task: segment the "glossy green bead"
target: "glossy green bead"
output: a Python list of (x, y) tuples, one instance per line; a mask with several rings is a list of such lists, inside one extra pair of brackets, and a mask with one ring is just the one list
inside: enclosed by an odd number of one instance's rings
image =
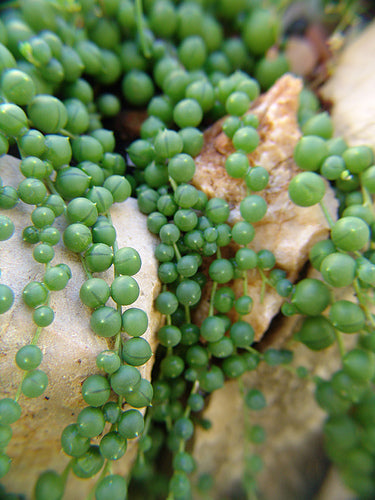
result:
[(92, 242), (92, 237), (90, 229), (85, 225), (81, 223), (75, 223), (69, 225), (66, 229), (63, 234), (63, 240), (66, 247), (70, 250), (77, 253), (81, 253), (85, 251), (89, 247)]
[(70, 278), (69, 276), (63, 268), (59, 266), (55, 266), (53, 267), (49, 267), (45, 272), (43, 280), (48, 289), (54, 291), (58, 291), (64, 289), (68, 282)]
[(152, 355), (152, 351), (150, 345), (145, 339), (138, 337), (133, 338), (129, 339), (123, 344), (122, 353), (122, 357), (124, 361), (128, 364), (132, 366), (140, 366), (146, 363), (150, 359)]
[(319, 203), (322, 199), (325, 193), (325, 185), (323, 180), (319, 175), (314, 172), (303, 172), (296, 175), (290, 182), (288, 189), (288, 193), (290, 198), (297, 206), (308, 207)]
[(34, 281), (27, 284), (23, 290), (22, 297), (24, 302), (30, 307), (36, 307), (44, 303), (47, 299), (48, 293), (48, 289), (43, 283)]
[(0, 104), (0, 130), (4, 135), (16, 137), (23, 133), (27, 131), (28, 127), (28, 123), (26, 114), (20, 107), (15, 104), (9, 103)]
[(300, 313), (312, 316), (316, 316), (322, 313), (326, 309), (330, 302), (331, 298), (331, 294), (329, 288), (320, 280), (309, 278), (307, 278), (302, 280), (296, 285), (292, 295), (292, 302), (297, 308)]
[(344, 356), (343, 361), (343, 370), (351, 377), (356, 380), (361, 381), (369, 381), (374, 377), (375, 373), (375, 357), (373, 353), (363, 349), (356, 348), (350, 351)]
[(265, 9), (258, 8), (251, 11), (251, 15), (246, 20), (243, 27), (243, 40), (248, 50), (252, 53), (258, 56), (264, 54), (275, 42), (277, 38), (279, 30), (279, 23), (274, 13)]
[(13, 424), (15, 422), (20, 418), (22, 410), (18, 402), (10, 398), (2, 398), (0, 401), (0, 424), (5, 425)]
[(121, 396), (126, 396), (137, 389), (141, 381), (141, 375), (137, 368), (129, 365), (121, 365), (119, 369), (111, 376), (110, 381), (110, 385), (114, 392)]
[(311, 249), (309, 253), (309, 258), (311, 263), (313, 267), (319, 271), (322, 263), (325, 258), (329, 255), (335, 252), (336, 248), (332, 241), (333, 240), (322, 240), (322, 241), (315, 243)]
[(240, 210), (241, 214), (245, 221), (251, 223), (260, 221), (266, 213), (267, 209), (267, 205), (265, 200), (261, 196), (257, 195), (249, 195), (242, 200), (240, 204)]
[(5, 209), (9, 209), (13, 208), (17, 205), (19, 198), (18, 194), (16, 189), (11, 186), (2, 186), (4, 187), (0, 187), (0, 208)]
[(334, 244), (339, 248), (346, 251), (353, 251), (360, 250), (368, 242), (370, 235), (370, 231), (368, 226), (361, 218), (349, 216), (340, 219), (333, 225), (331, 232), (331, 237)]
[(233, 277), (233, 267), (230, 261), (226, 259), (218, 259), (211, 263), (209, 270), (209, 274), (212, 280), (222, 284), (229, 282)]
[(45, 186), (41, 180), (32, 178), (22, 180), (18, 187), (18, 195), (22, 201), (28, 204), (34, 205), (38, 205), (43, 202), (47, 194), (47, 190)]
[(333, 252), (324, 258), (321, 263), (320, 268), (323, 278), (328, 284), (337, 288), (348, 286), (352, 283), (356, 275), (356, 261), (350, 256), (346, 254), (337, 252)]
[(224, 383), (224, 375), (222, 370), (218, 366), (213, 365), (209, 370), (205, 371), (200, 375), (199, 380), (201, 387), (205, 392), (210, 393), (223, 387)]
[(192, 306), (196, 305), (199, 301), (201, 297), (201, 290), (199, 284), (192, 280), (184, 279), (178, 285), (176, 289), (176, 294), (177, 298), (182, 305), (188, 306)]
[(15, 228), (14, 224), (9, 217), (8, 217), (4, 215), (0, 215), (0, 241), (5, 241), (11, 238), (14, 233)]
[(94, 186), (87, 192), (86, 197), (95, 204), (99, 214), (103, 214), (107, 213), (114, 201), (113, 195), (109, 190), (104, 187), (98, 186)]
[(108, 284), (102, 279), (98, 278), (90, 278), (81, 286), (80, 293), (80, 297), (83, 303), (87, 306), (92, 308), (96, 308), (101, 306), (106, 303), (110, 296), (110, 288)]
[(359, 304), (346, 300), (337, 300), (331, 307), (329, 313), (329, 318), (334, 327), (345, 333), (356, 333), (364, 327), (366, 318), (363, 310)]
[(92, 407), (86, 407), (78, 414), (77, 418), (77, 422), (80, 435), (86, 438), (93, 438), (99, 435), (104, 431), (105, 421), (103, 413), (100, 408)]
[(303, 135), (312, 135), (320, 137), (324, 139), (331, 139), (333, 132), (333, 124), (331, 118), (327, 112), (323, 112), (315, 115), (303, 123), (302, 130)]
[(72, 457), (79, 457), (83, 455), (88, 451), (90, 444), (90, 440), (84, 437), (79, 433), (79, 429), (78, 424), (74, 423), (67, 426), (64, 429), (61, 436), (61, 445), (64, 452), (68, 455)]
[(54, 319), (54, 312), (52, 308), (48, 306), (44, 305), (43, 307), (43, 305), (36, 308), (33, 313), (33, 320), (35, 324), (39, 327), (46, 327), (50, 325), (53, 321)]
[(328, 154), (327, 146), (325, 140), (320, 137), (313, 135), (308, 135), (301, 138), (298, 142), (294, 151), (294, 159), (296, 163), (301, 169), (311, 171), (317, 171)]
[(91, 328), (98, 336), (103, 337), (111, 337), (119, 333), (121, 326), (121, 314), (115, 309), (111, 307), (107, 306), (102, 306), (93, 311), (90, 320), (90, 324)]
[(68, 205), (67, 204), (66, 215), (70, 223), (82, 223), (87, 226), (92, 226), (96, 221), (98, 217), (98, 212), (96, 207), (94, 203), (87, 199), (82, 197), (78, 197), (70, 201)]
[[(116, 431), (112, 431), (103, 436), (100, 442), (100, 451), (103, 457), (109, 460), (117, 460), (121, 458), (125, 453), (127, 446), (126, 440)], [(125, 484), (125, 488), (126, 486), (125, 480), (121, 479)], [(125, 498), (123, 492), (122, 493), (122, 498)]]
[(14, 68), (3, 71), (1, 78), (1, 83), (2, 91), (7, 100), (17, 105), (22, 106), (29, 104), (36, 92), (35, 85), (31, 77), (24, 72)]
[(110, 395), (110, 386), (108, 381), (106, 377), (99, 375), (91, 375), (84, 381), (81, 390), (83, 398), (88, 405), (95, 407), (99, 407), (106, 403)]
[(31, 215), (31, 219), (35, 227), (39, 228), (40, 229), (44, 228), (44, 227), (52, 225), (55, 219), (55, 214), (51, 208), (47, 207), (36, 207), (33, 211)]
[(58, 500), (63, 497), (64, 489), (64, 482), (62, 477), (56, 472), (51, 470), (48, 470), (41, 473), (38, 478), (35, 485), (34, 492), (35, 496), (35, 500)]
[(104, 182), (103, 187), (107, 189), (112, 195), (113, 201), (117, 203), (122, 202), (129, 198), (131, 194), (131, 186), (128, 180), (123, 177), (119, 175), (113, 175), (108, 177)]
[(102, 272), (108, 269), (112, 265), (113, 259), (113, 252), (111, 247), (102, 243), (96, 243), (91, 246), (85, 253), (84, 257), (88, 267), (92, 272)]
[(33, 123), (34, 127), (45, 133), (53, 134), (57, 132), (66, 125), (68, 119), (68, 115), (64, 105), (58, 98), (48, 95), (37, 95), (32, 100), (27, 107), (27, 111), (30, 119)]
[(121, 435), (126, 439), (133, 439), (141, 435), (144, 429), (144, 420), (142, 414), (139, 410), (134, 409), (130, 409), (122, 413), (119, 419), (118, 426), (118, 430)]
[(304, 320), (302, 325), (296, 335), (296, 339), (302, 342), (310, 349), (315, 351), (324, 349), (332, 345), (336, 340), (334, 327), (332, 325), (324, 316), (316, 316), (314, 317), (308, 317)]
[(22, 392), (25, 396), (29, 398), (33, 398), (38, 397), (43, 394), (48, 384), (48, 378), (45, 372), (37, 369), (27, 371), (25, 376), (23, 379), (21, 387), (22, 388)]
[(111, 287), (111, 295), (113, 299), (117, 304), (124, 305), (129, 305), (133, 303), (138, 298), (140, 290), (138, 284), (135, 279), (130, 276), (118, 276), (113, 280)]
[(249, 347), (253, 343), (255, 334), (252, 326), (248, 323), (244, 321), (240, 320), (234, 323), (233, 323), (230, 329), (230, 337), (235, 347), (245, 348)]
[(11, 439), (13, 434), (11, 426), (7, 424), (6, 425), (2, 424), (0, 424), (0, 447), (2, 448), (6, 448), (9, 443)]
[(153, 396), (153, 389), (151, 383), (145, 379), (141, 379), (141, 383), (137, 387), (135, 391), (129, 392), (127, 393), (126, 398), (127, 403), (135, 408), (142, 408), (151, 405)]
[(34, 345), (25, 345), (18, 350), (15, 357), (15, 360), (18, 367), (23, 370), (31, 370), (37, 368), (40, 364), (42, 360), (43, 356), (42, 352), (38, 346)]
[(104, 459), (100, 453), (99, 447), (95, 445), (90, 445), (88, 451), (83, 455), (77, 458), (74, 458), (72, 462), (72, 470), (75, 475), (80, 478), (84, 479), (89, 478), (93, 476), (99, 472), (103, 465)]
[(170, 355), (162, 359), (161, 366), (161, 370), (165, 377), (170, 378), (175, 378), (179, 377), (182, 373), (184, 369), (184, 362), (182, 358), (178, 356), (174, 355)]
[(60, 195), (64, 198), (69, 200), (78, 197), (82, 196), (86, 191), (89, 186), (90, 178), (83, 171), (78, 168), (74, 167), (67, 167), (58, 171), (55, 181), (55, 186)]
[(348, 170), (352, 173), (359, 173), (364, 171), (373, 164), (374, 156), (372, 150), (369, 146), (357, 146), (353, 147), (349, 147), (342, 153), (342, 157)]

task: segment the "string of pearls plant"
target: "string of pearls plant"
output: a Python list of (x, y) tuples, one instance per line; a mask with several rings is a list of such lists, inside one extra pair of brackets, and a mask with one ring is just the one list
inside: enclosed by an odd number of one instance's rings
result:
[[(23, 229), (23, 238), (38, 265), (44, 266), (43, 280), (28, 283), (21, 294), (36, 326), (29, 344), (18, 350), (14, 365), (24, 373), (15, 396), (0, 399), (0, 478), (12, 467), (7, 448), (22, 412), (22, 400), (42, 396), (49, 379), (41, 368), (40, 333), (55, 320), (49, 297), (69, 286), (71, 271), (67, 263), (53, 263), (55, 245), (62, 239), (66, 248), (79, 255), (87, 278), (80, 289), (80, 301), (92, 311), (90, 325), (93, 335), (113, 339), (114, 348), (97, 355), (98, 374), (91, 374), (82, 386), (82, 398), (88, 404), (62, 432), (61, 445), (68, 459), (64, 473), (47, 470), (35, 481), (35, 500), (61, 500), (69, 473), (83, 479), (97, 475), (96, 485), (88, 497), (98, 500), (136, 498), (191, 499), (193, 488), (189, 477), (196, 467), (188, 446), (196, 425), (209, 425), (201, 416), (206, 396), (261, 364), (286, 365), (300, 377), (313, 376), (302, 368), (292, 368), (293, 351), (269, 349), (261, 354), (254, 347), (254, 328), (242, 318), (250, 312), (254, 303), (247, 290), (247, 271), (257, 269), (263, 280), (263, 294), (271, 287), (285, 300), (280, 311), (286, 316), (300, 314), (305, 317), (294, 338), (316, 352), (338, 343), (343, 365), (328, 381), (315, 377), (317, 404), (327, 412), (324, 431), (327, 454), (338, 467), (346, 484), (361, 498), (373, 498), (375, 491), (375, 356), (374, 314), (375, 254), (373, 249), (375, 174), (373, 152), (368, 146), (350, 147), (340, 138), (334, 138), (330, 115), (320, 111), (316, 97), (306, 88), (301, 93), (299, 116), (303, 136), (296, 146), (294, 159), (301, 171), (289, 184), (289, 198), (298, 206), (321, 204), (331, 229), (331, 238), (313, 245), (309, 263), (321, 274), (319, 279), (305, 278), (293, 284), (267, 248), (256, 253), (250, 246), (255, 234), (254, 223), (261, 221), (268, 208), (262, 192), (268, 185), (269, 173), (261, 166), (250, 167), (248, 156), (259, 146), (257, 116), (247, 113), (252, 102), (289, 68), (282, 50), (269, 59), (267, 50), (281, 42), (280, 21), (272, 8), (263, 8), (260, 2), (244, 0), (197, 1), (81, 0), (20, 0), (1, 7), (0, 28), (0, 156), (9, 152), (21, 158), (19, 169), (24, 177), (16, 190), (0, 180), (0, 240), (5, 243), (13, 234), (12, 210), (22, 203), (32, 206), (31, 224)], [(132, 306), (141, 291), (134, 277), (142, 265), (136, 249), (119, 248), (110, 215), (111, 204), (123, 202), (132, 194), (137, 197), (139, 210), (147, 216), (147, 229), (161, 239), (154, 254), (159, 262), (158, 275), (163, 287), (154, 307), (166, 318), (157, 335), (159, 345), (152, 383), (140, 376), (139, 367), (151, 360), (151, 347), (143, 337), (149, 321), (145, 312)], [(229, 225), (230, 206), (224, 198), (209, 198), (191, 184), (196, 168), (194, 160), (203, 147), (203, 128), (227, 114), (222, 128), (236, 150), (224, 162), (227, 174), (246, 183), (247, 193), (240, 206), (242, 221)], [(123, 106), (148, 109), (138, 137), (124, 149), (115, 131), (106, 129)], [(112, 463), (125, 454), (128, 440), (139, 437), (139, 453), (130, 479), (112, 472)], [(333, 222), (321, 201), (326, 190), (323, 178), (330, 182), (340, 203), (338, 220)], [(212, 286), (208, 313), (199, 326), (191, 319), (209, 279)], [(255, 388), (243, 393), (246, 406), (255, 411), (267, 405), (263, 394)], [(0, 283), (0, 314), (13, 307), (14, 295), (10, 287)], [(158, 464), (166, 449), (172, 458), (170, 478), (158, 475)], [(336, 300), (334, 290), (353, 286), (354, 300)], [(264, 428), (257, 426), (249, 428), (253, 445), (265, 441)], [(358, 334), (358, 345), (346, 351), (342, 335)], [(243, 279), (243, 294), (237, 297), (230, 286), (233, 279)], [(99, 275), (113, 266), (115, 276), (110, 286)], [(232, 242), (239, 246), (234, 259), (222, 257)], [(62, 235), (54, 222), (64, 217), (68, 224)], [(249, 497), (256, 498), (256, 481), (248, 483)], [(254, 455), (252, 471), (260, 469), (259, 457)], [(15, 498), (0, 489), (1, 498)], [(123, 411), (124, 402), (133, 408)]]

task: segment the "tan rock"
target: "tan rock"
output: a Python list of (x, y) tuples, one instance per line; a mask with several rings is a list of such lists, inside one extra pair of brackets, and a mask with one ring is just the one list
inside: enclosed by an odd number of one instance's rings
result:
[[(86, 278), (78, 256), (67, 251), (61, 242), (55, 248), (54, 264), (65, 262), (71, 267), (73, 276), (65, 290), (51, 293), (51, 306), (55, 312), (55, 319), (51, 326), (44, 328), (38, 343), (44, 355), (41, 367), (49, 376), (49, 384), (43, 396), (31, 400), (21, 395), (22, 418), (13, 425), (13, 437), (7, 451), (12, 459), (11, 470), (3, 480), (9, 491), (26, 494), (28, 499), (39, 472), (49, 468), (62, 471), (70, 459), (61, 451), (60, 438), (61, 432), (67, 425), (76, 421), (76, 416), (85, 405), (80, 392), (81, 385), (88, 375), (99, 372), (95, 362), (97, 354), (112, 345), (110, 340), (96, 336), (89, 328), (90, 310), (79, 300), (79, 290)], [(5, 212), (14, 222), (16, 231), (11, 239), (2, 243), (0, 250), (1, 282), (10, 285), (15, 294), (15, 302), (10, 311), (0, 317), (0, 351), (1, 361), (0, 384), (2, 397), (14, 397), (23, 374), (15, 365), (14, 358), (18, 349), (30, 341), (35, 331), (35, 326), (32, 321), (32, 311), (22, 302), (22, 290), (29, 281), (42, 279), (44, 267), (33, 260), (31, 245), (22, 242), (22, 229), (30, 223), (30, 215), (32, 208), (20, 202), (16, 208)], [(154, 352), (156, 348), (155, 334), (160, 322), (160, 315), (153, 308), (154, 300), (159, 292), (160, 284), (157, 278), (157, 264), (153, 254), (157, 241), (147, 230), (146, 217), (139, 212), (136, 200), (128, 199), (125, 203), (115, 204), (111, 210), (113, 223), (117, 230), (117, 240), (120, 248), (126, 246), (134, 247), (141, 254), (142, 264), (141, 270), (135, 275), (141, 290), (140, 296), (132, 306), (144, 309), (149, 316), (149, 326), (143, 337), (149, 341)], [(18, 169), (19, 161), (9, 156), (0, 158), (0, 176), (5, 184), (17, 186), (22, 177)], [(80, 480), (71, 477), (68, 482), (66, 497), (70, 500), (80, 500), (86, 496), (92, 484), (93, 480)], [(115, 465), (114, 470), (126, 475), (136, 451), (135, 441), (128, 442), (128, 450), (124, 457)], [(139, 369), (143, 377), (150, 379), (153, 358)], [(109, 284), (113, 278), (113, 268), (102, 274)], [(62, 220), (56, 223), (62, 231), (65, 224)]]
[[(249, 156), (250, 164), (263, 166), (269, 173), (269, 185), (262, 191), (257, 193), (266, 200), (268, 207), (266, 214), (260, 222), (254, 224), (256, 235), (249, 247), (255, 250), (268, 249), (276, 256), (276, 266), (286, 271), (288, 279), (294, 281), (308, 258), (309, 249), (318, 241), (328, 237), (328, 224), (319, 206), (304, 208), (295, 206), (289, 198), (287, 189), (290, 181), (299, 171), (293, 159), (294, 147), (301, 136), (296, 119), (299, 95), (302, 85), (301, 80), (288, 74), (280, 78), (270, 90), (256, 101), (249, 111), (259, 117), (259, 127), (260, 145)], [(219, 197), (227, 200), (231, 207), (230, 223), (233, 224), (241, 219), (239, 204), (246, 195), (246, 185), (242, 179), (232, 179), (225, 170), (225, 160), (234, 150), (231, 140), (222, 132), (223, 118), (205, 132), (205, 144), (200, 154), (196, 159), (196, 173), (193, 180), (194, 185), (203, 190), (210, 197)], [(252, 312), (244, 318), (254, 326), (257, 341), (267, 329), (272, 319), (278, 312), (283, 301), (274, 290), (267, 286), (265, 298), (261, 300), (262, 279), (257, 271), (248, 271), (248, 294), (255, 300)], [(334, 218), (337, 208), (337, 203), (331, 190), (327, 188), (324, 200)], [(243, 280), (236, 280), (232, 285), (238, 296), (243, 294)], [(233, 257), (237, 248), (234, 244), (229, 256)], [(202, 315), (207, 312), (202, 309)]]
[(374, 46), (375, 42), (375, 22), (373, 21), (362, 34), (349, 44), (343, 51), (334, 66), (332, 76), (321, 90), (321, 94), (324, 99), (332, 102), (332, 117), (336, 135), (344, 137), (351, 146), (364, 144), (371, 145), (375, 150), (375, 99), (374, 94), (375, 76), (374, 72), (375, 60)]

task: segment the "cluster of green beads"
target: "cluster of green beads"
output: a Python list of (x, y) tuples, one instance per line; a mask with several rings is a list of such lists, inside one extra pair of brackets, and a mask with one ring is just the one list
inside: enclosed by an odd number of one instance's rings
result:
[[(360, 498), (370, 498), (374, 495), (375, 485), (373, 473), (375, 469), (374, 426), (374, 392), (375, 362), (373, 302), (375, 264), (373, 246), (375, 224), (372, 196), (375, 192), (375, 175), (374, 156), (371, 148), (364, 145), (349, 148), (343, 139), (332, 137), (333, 129), (331, 120), (326, 112), (317, 112), (317, 102), (306, 92), (302, 97), (301, 116), (301, 128), (303, 135), (296, 147), (294, 157), (297, 164), (303, 171), (292, 180), (289, 187), (290, 198), (299, 206), (309, 206), (320, 203), (330, 226), (330, 238), (315, 244), (310, 251), (309, 257), (312, 267), (320, 273), (321, 279), (303, 279), (295, 287), (284, 305), (288, 315), (298, 313), (306, 315), (294, 337), (309, 348), (318, 351), (337, 343), (341, 354), (342, 366), (327, 380), (316, 378), (316, 399), (319, 405), (328, 415), (324, 427), (325, 446), (328, 456), (337, 466), (346, 485), (357, 493)], [(324, 178), (332, 184), (339, 203), (338, 219), (333, 221), (322, 200), (326, 185)], [(335, 298), (335, 289), (341, 290), (348, 287), (354, 294), (349, 298)], [(347, 334), (356, 336), (355, 346), (347, 349), (343, 337)]]
[[(116, 115), (120, 109), (120, 99), (112, 93), (98, 93), (83, 76), (94, 77), (104, 85), (110, 85), (118, 80), (122, 72), (119, 56), (113, 50), (117, 45), (116, 37), (101, 44), (103, 26), (111, 31), (113, 12), (102, 18), (109, 5), (104, 5), (102, 14), (93, 3), (60, 6), (51, 1), (21, 2), (19, 9), (5, 10), (0, 21), (0, 132), (1, 156), (9, 150), (21, 157), (19, 169), (24, 178), (16, 188), (0, 184), (0, 208), (11, 211), (19, 202), (35, 206), (31, 214), (31, 224), (22, 230), (24, 243), (30, 247), (35, 261), (45, 266), (42, 280), (28, 283), (22, 293), (23, 302), (33, 310), (33, 318), (36, 328), (29, 345), (24, 346), (17, 352), (15, 362), (24, 374), (15, 397), (0, 400), (1, 445), (0, 477), (9, 471), (11, 459), (4, 453), (12, 434), (11, 426), (21, 415), (20, 396), (39, 397), (45, 390), (49, 381), (46, 373), (38, 368), (42, 361), (42, 350), (36, 345), (44, 329), (53, 323), (54, 312), (49, 305), (51, 292), (63, 290), (71, 277), (71, 269), (64, 263), (53, 265), (54, 247), (62, 239), (66, 249), (79, 255), (87, 278), (80, 291), (81, 301), (92, 310), (90, 326), (95, 335), (113, 339), (115, 349), (103, 351), (97, 358), (97, 368), (105, 374), (88, 376), (82, 387), (82, 398), (89, 406), (80, 411), (75, 424), (71, 424), (63, 431), (61, 441), (62, 449), (71, 459), (62, 475), (48, 470), (40, 476), (35, 486), (35, 499), (62, 498), (69, 470), (81, 478), (90, 478), (102, 470), (95, 489), (96, 498), (125, 498), (127, 485), (124, 477), (111, 474), (111, 463), (125, 455), (127, 439), (134, 439), (142, 433), (144, 425), (143, 414), (138, 410), (152, 403), (152, 385), (143, 379), (138, 368), (149, 360), (152, 354), (150, 346), (142, 336), (148, 328), (148, 318), (144, 311), (135, 307), (121, 308), (133, 304), (139, 296), (139, 286), (134, 276), (142, 266), (138, 251), (130, 247), (118, 248), (115, 229), (108, 214), (112, 204), (125, 201), (131, 195), (132, 185), (125, 176), (126, 164), (124, 156), (116, 152), (114, 132), (104, 128), (100, 120)], [(0, 284), (0, 313), (6, 313), (13, 305), (14, 295), (10, 287)], [(8, 240), (14, 234), (14, 225), (9, 216), (2, 215), (0, 221), (0, 241)], [(86, 27), (78, 29), (84, 18), (98, 13), (97, 43)], [(114, 279), (110, 285), (96, 274), (109, 270), (113, 265)], [(67, 224), (63, 231), (55, 223), (61, 215)], [(93, 444), (92, 439), (101, 436), (100, 444)], [(133, 409), (121, 411), (126, 402)], [(123, 341), (122, 332), (127, 333), (128, 341)], [(108, 423), (110, 427), (109, 432), (102, 432)], [(115, 307), (108, 304), (109, 299), (115, 303)], [(124, 34), (126, 40), (134, 35)]]

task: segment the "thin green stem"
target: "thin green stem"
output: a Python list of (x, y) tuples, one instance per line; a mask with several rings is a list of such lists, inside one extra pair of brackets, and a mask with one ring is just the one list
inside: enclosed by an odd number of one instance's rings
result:
[(171, 186), (174, 192), (175, 191), (176, 191), (178, 186), (174, 179), (171, 177), (169, 177), (169, 181)]
[(173, 243), (173, 246), (176, 256), (178, 262), (181, 258), (181, 254), (178, 248), (176, 243)]
[(259, 358), (262, 358), (262, 354), (254, 348), (250, 346), (245, 346), (247, 347), (243, 347), (243, 349), (247, 350), (247, 351), (257, 355), (261, 357)]
[(70, 138), (71, 139), (75, 139), (79, 136), (73, 134), (67, 130), (65, 129), (60, 129), (59, 132), (62, 135)]
[(345, 356), (346, 352), (344, 344), (343, 339), (342, 333), (335, 329), (335, 334), (341, 358), (342, 358)]
[(34, 335), (30, 343), (32, 345), (36, 345), (42, 332), (43, 328), (44, 327), (37, 327)]
[(17, 403), (22, 393), (22, 384), (24, 379), (25, 379), (27, 372), (28, 371), (24, 371), (22, 375), (22, 378), (18, 386), (16, 394), (14, 399)]
[(260, 299), (260, 303), (262, 304), (264, 300), (266, 285), (266, 284), (270, 284), (262, 269), (259, 268), (259, 272), (261, 276), (262, 282), (261, 286)]
[(213, 281), (212, 286), (210, 299), (210, 303), (209, 307), (208, 316), (213, 316), (214, 314), (214, 299), (217, 288), (217, 282), (215, 281)]
[(330, 228), (332, 228), (334, 224), (334, 222), (324, 202), (320, 200), (319, 204), (324, 215)]
[(109, 460), (108, 459), (105, 463), (101, 473), (96, 482), (90, 491), (86, 498), (86, 500), (93, 500), (94, 498), (96, 487), (97, 485), (107, 474), (108, 473), (111, 466), (111, 461)]
[(356, 5), (357, 1), (347, 0), (340, 13), (340, 21), (335, 29), (334, 33), (342, 32), (349, 26), (353, 25), (357, 14)]
[(247, 296), (248, 294), (248, 285), (247, 272), (245, 269), (242, 274), (243, 284), (243, 290), (244, 296)]
[[(293, 366), (288, 364), (284, 364), (280, 365), (282, 368), (300, 379), (302, 378), (297, 374), (297, 370), (296, 367)], [(312, 382), (314, 382), (314, 376), (309, 373), (304, 376), (303, 378), (304, 380), (308, 380)]]
[(82, 265), (83, 268), (86, 275), (88, 279), (91, 279), (93, 277), (91, 273), (86, 264), (84, 256), (81, 254), (80, 253), (80, 258)]
[(114, 349), (120, 356), (121, 352), (121, 335), (119, 332), (116, 336), (115, 341)]
[[(60, 194), (56, 189), (53, 183), (50, 178), (48, 178), (44, 180), (44, 182), (46, 186), (50, 192), (50, 193), (55, 194), (59, 196), (60, 196)], [(66, 211), (67, 206), (64, 202), (64, 208)]]
[(366, 187), (362, 185), (361, 188), (362, 195), (363, 199), (363, 206), (364, 206), (371, 209), (372, 211), (372, 198), (369, 192), (366, 188)]
[(367, 296), (365, 296), (359, 284), (358, 279), (354, 279), (353, 286), (355, 290), (358, 300), (365, 314), (367, 319), (373, 328), (374, 326), (375, 328), (375, 321), (372, 314), (367, 305), (368, 302), (373, 303), (375, 302)]
[(185, 315), (186, 321), (187, 323), (191, 323), (191, 319), (190, 308), (188, 305), (185, 305)]
[[(198, 392), (199, 388), (199, 382), (197, 379), (194, 383), (190, 392), (190, 395), (195, 394)], [(184, 413), (184, 417), (187, 418), (189, 417), (191, 412), (191, 408), (189, 404), (187, 404)]]
[(68, 462), (68, 463), (61, 475), (62, 482), (63, 482), (64, 488), (65, 490), (65, 487), (69, 474), (70, 471), (72, 466), (73, 458)]
[(143, 9), (142, 0), (135, 0), (135, 7), (136, 21), (137, 29), (139, 34), (141, 47), (144, 57), (149, 58), (151, 57), (151, 52), (149, 47), (147, 41), (144, 30)]

